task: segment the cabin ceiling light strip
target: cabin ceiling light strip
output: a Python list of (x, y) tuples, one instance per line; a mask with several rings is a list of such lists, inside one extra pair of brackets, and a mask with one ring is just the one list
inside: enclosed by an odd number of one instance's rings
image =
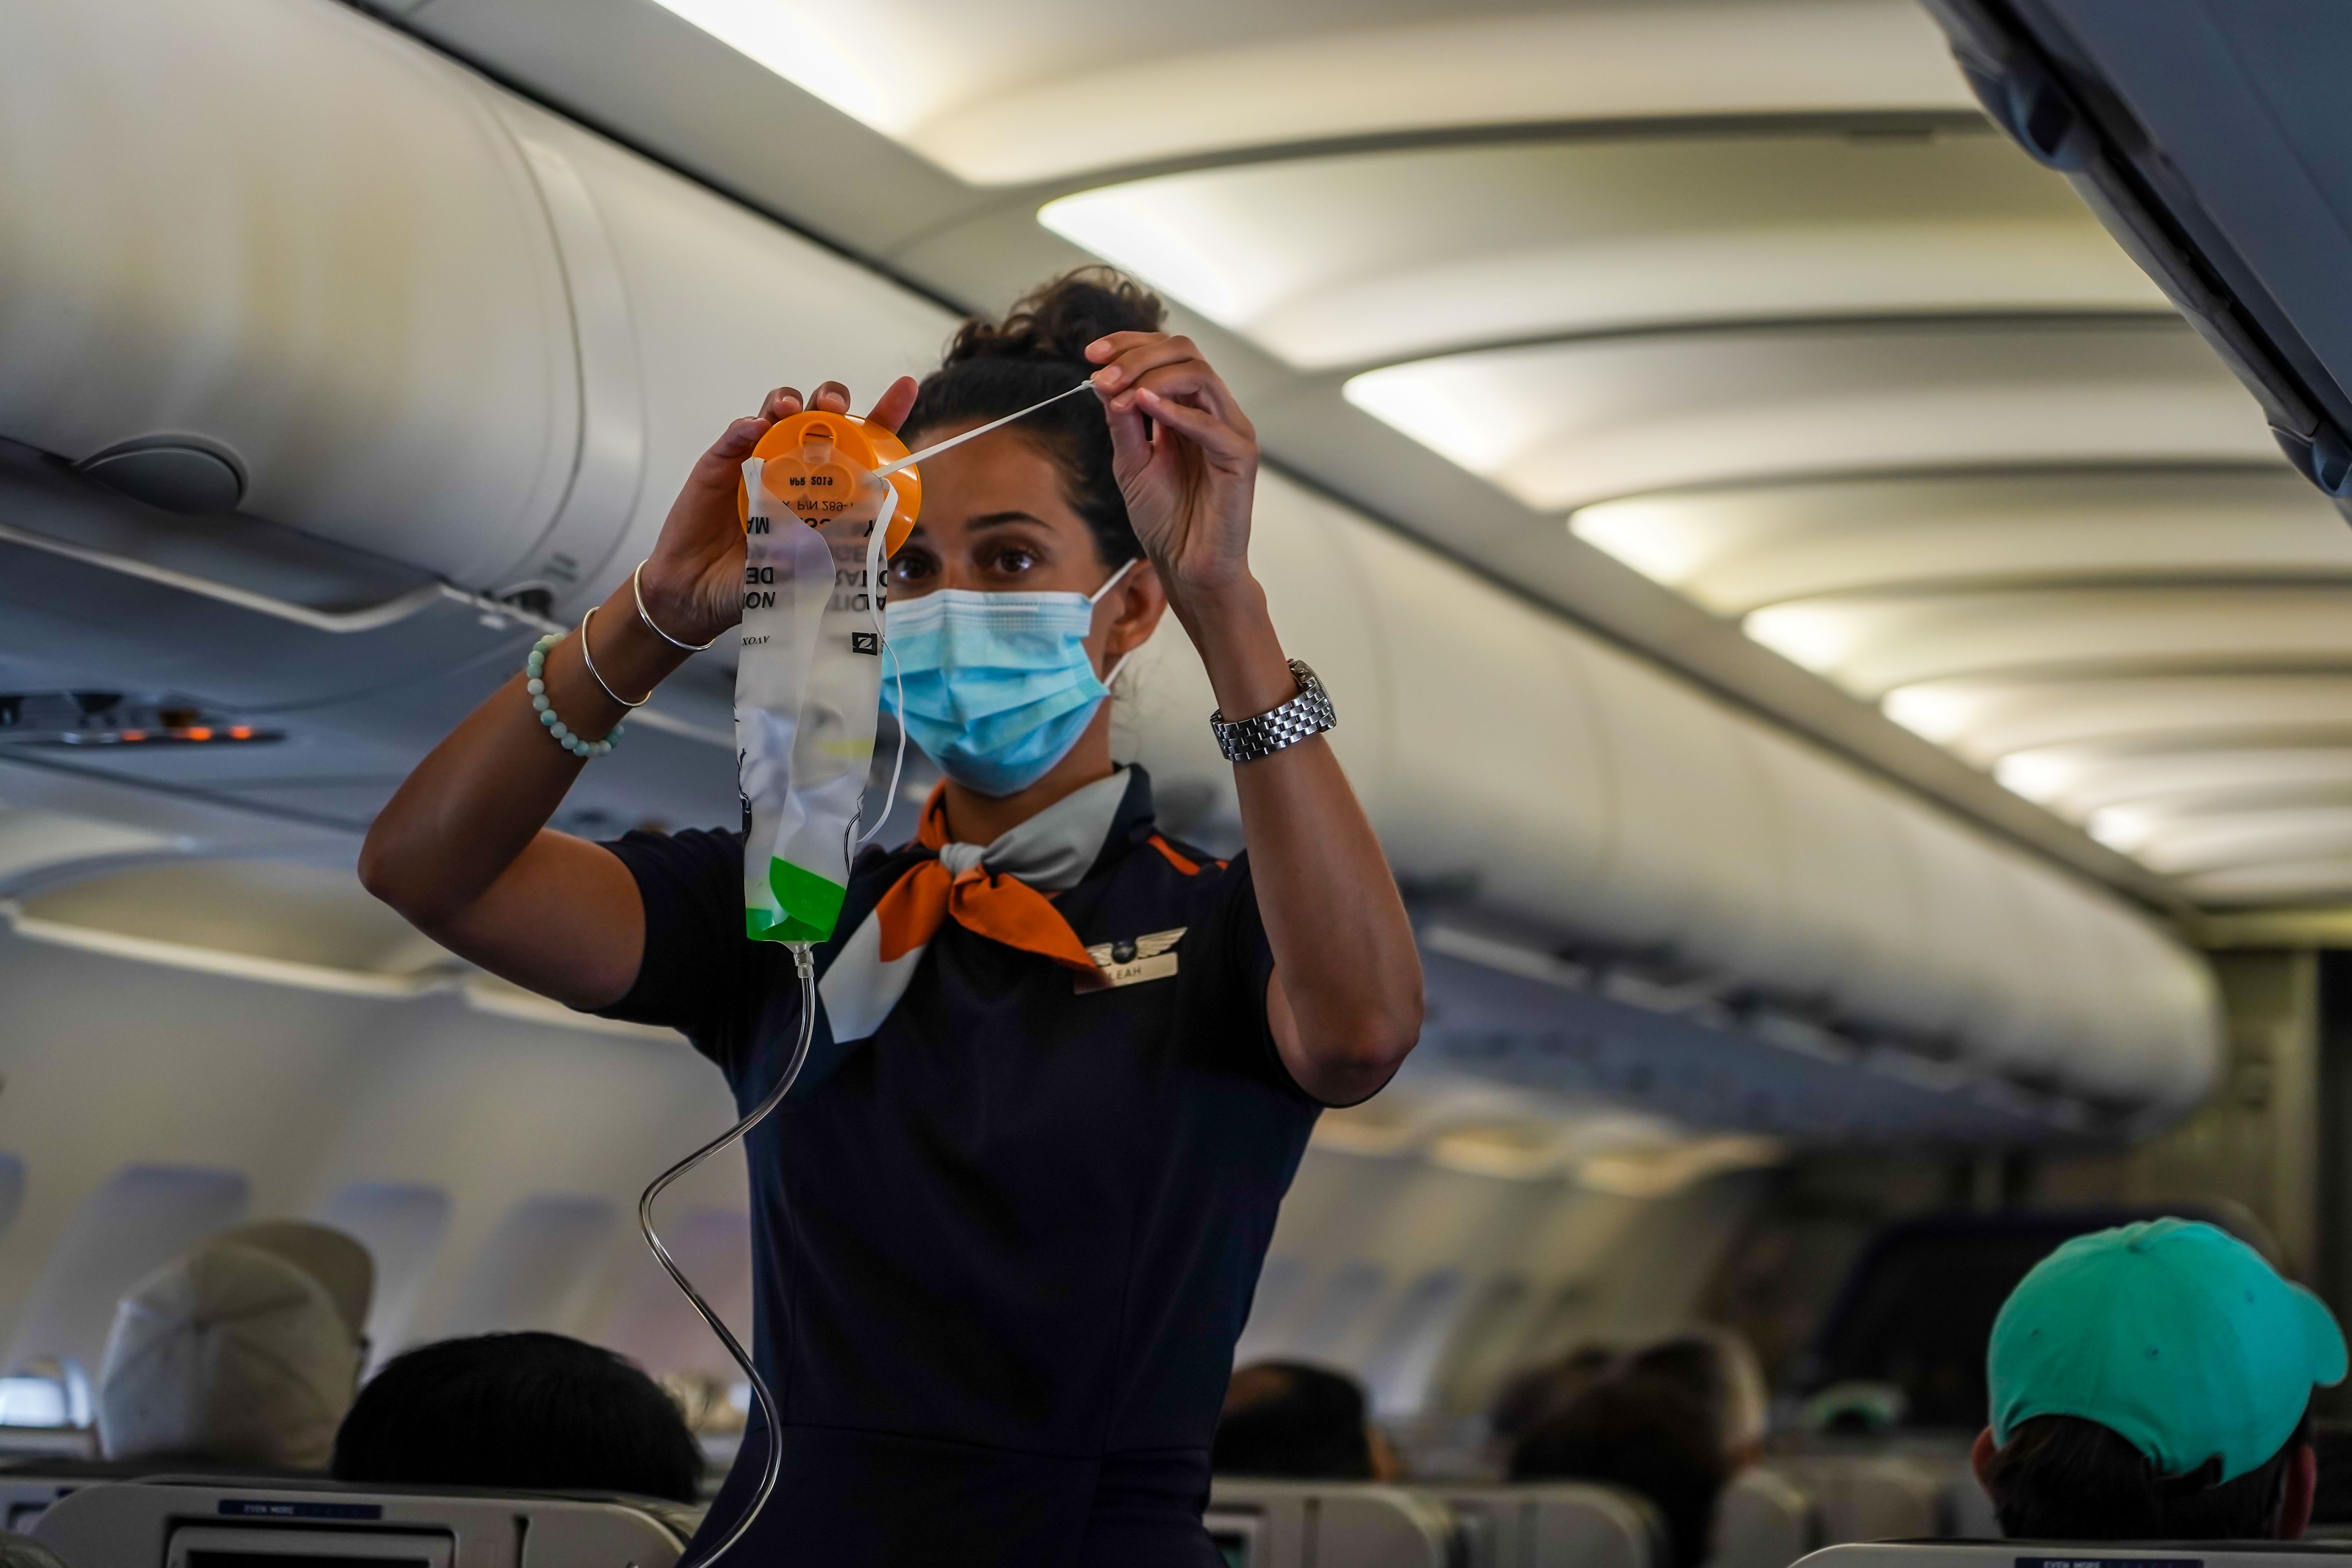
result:
[(1739, 1171), (1769, 1168), (1786, 1163), (1788, 1149), (1777, 1140), (1757, 1136), (1731, 1135), (1695, 1141), (1682, 1146), (1661, 1151), (1607, 1155), (1583, 1162), (1574, 1172), (1577, 1184), (1589, 1190), (1628, 1198), (1654, 1200), (1674, 1195), (1712, 1177)]
[(1475, 344), (1712, 321), (1994, 311), (2171, 311), (2163, 296), (2065, 189), (1995, 137), (1864, 139), (1827, 132), (1525, 142), (1315, 156), (1156, 176), (1061, 196), (1038, 210), (1040, 223), (1296, 367), (1324, 370), (1407, 359)]
[(675, 1032), (576, 1013), (554, 1002), (486, 977), (439, 969), (405, 973), (382, 973), (232, 952), (29, 916), (16, 900), (0, 900), (0, 916), (20, 938), (119, 959), (298, 990), (379, 1000), (407, 1000), (457, 990), (469, 1008), (488, 1016), (590, 1033), (675, 1042)]
[(2177, 319), (2150, 317), (2143, 322), (1822, 324), (1749, 331), (1701, 331), (1478, 351), (1387, 366), (1349, 378), (1342, 390), (1351, 404), (1536, 509), (1557, 510), (1678, 488), (1851, 474), (2055, 464), (2275, 463), (2275, 446), (2255, 404)]
[(1935, 27), (1906, 0), (1757, 0), (1709, 7), (1700, 26), (1682, 5), (1609, 5), (1432, 19), (1427, 9), (1386, 0), (1351, 6), (1217, 6), (1210, 30), (1223, 47), (1170, 53), (1171, 32), (1157, 10), (1053, 0), (1006, 0), (986, 8), (928, 0), (659, 0), (665, 7), (784, 79), (974, 184), (1015, 184), (1253, 147), (1467, 126), (1746, 115), (1974, 111), (1975, 105)]
[(0, 912), (16, 934), (28, 940), (126, 960), (302, 990), (374, 998), (406, 999), (449, 988), (456, 982), (449, 973), (436, 971), (405, 974), (377, 973), (233, 952), (28, 916), (15, 900), (0, 900)]

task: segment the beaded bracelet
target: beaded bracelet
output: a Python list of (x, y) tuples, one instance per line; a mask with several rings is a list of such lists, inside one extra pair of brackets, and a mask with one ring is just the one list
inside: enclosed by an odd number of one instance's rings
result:
[(561, 640), (562, 633), (551, 633), (542, 636), (533, 647), (525, 662), (526, 685), (540, 722), (563, 748), (584, 760), (606, 755), (623, 733), (624, 726), (617, 722), (604, 739), (590, 742), (571, 731), (557, 716), (546, 693), (544, 677), (546, 658), (550, 650)]

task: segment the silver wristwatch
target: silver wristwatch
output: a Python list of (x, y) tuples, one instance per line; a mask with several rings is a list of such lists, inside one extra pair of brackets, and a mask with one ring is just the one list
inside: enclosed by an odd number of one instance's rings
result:
[(1303, 660), (1292, 659), (1287, 662), (1300, 689), (1295, 697), (1266, 712), (1234, 722), (1226, 722), (1220, 709), (1211, 715), (1212, 729), (1224, 757), (1234, 764), (1259, 760), (1336, 726), (1336, 714), (1330, 700), (1312, 669)]

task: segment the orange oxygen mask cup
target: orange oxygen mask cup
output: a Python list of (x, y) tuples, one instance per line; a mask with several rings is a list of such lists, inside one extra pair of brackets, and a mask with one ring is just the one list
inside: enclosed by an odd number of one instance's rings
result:
[[(885, 561), (901, 547), (919, 517), (923, 494), (919, 468), (909, 465), (879, 478), (879, 470), (908, 459), (909, 452), (893, 433), (852, 416), (806, 410), (780, 421), (764, 433), (754, 450), (763, 485), (774, 500), (771, 510), (785, 510), (820, 530), (837, 521), (866, 522), (879, 513), (884, 484), (894, 492), (881, 554)], [(739, 515), (747, 526), (752, 514), (748, 482), (739, 487)]]

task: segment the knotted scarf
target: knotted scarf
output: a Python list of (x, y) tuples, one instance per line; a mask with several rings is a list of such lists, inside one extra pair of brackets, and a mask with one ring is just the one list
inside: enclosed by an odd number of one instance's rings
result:
[(983, 847), (949, 840), (942, 791), (936, 789), (923, 810), (916, 843), (930, 853), (903, 874), (842, 946), (818, 987), (836, 1042), (861, 1040), (876, 1032), (906, 989), (929, 943), (949, 919), (982, 936), (1085, 973), (1097, 969), (1086, 948), (1046, 894), (1076, 886), (1099, 855), (1129, 785), (1124, 769), (1069, 795)]

